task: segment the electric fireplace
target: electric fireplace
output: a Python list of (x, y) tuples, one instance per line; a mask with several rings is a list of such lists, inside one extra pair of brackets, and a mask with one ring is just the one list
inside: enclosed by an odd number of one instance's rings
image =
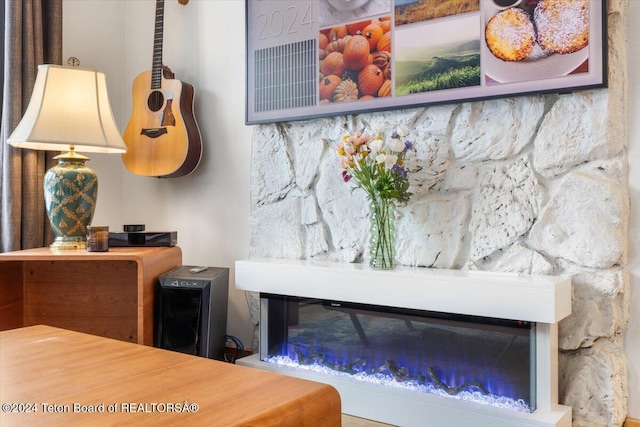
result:
[(517, 275), (401, 267), (391, 271), (370, 270), (366, 265), (274, 260), (253, 260), (236, 262), (236, 286), (241, 289), (260, 292), (260, 353), (237, 361), (243, 364), (332, 384), (340, 391), (344, 413), (402, 426), (567, 426), (571, 425), (571, 409), (557, 404), (557, 322), (570, 313), (570, 280), (562, 277)]
[(521, 322), (351, 303), (285, 296), (261, 294), (263, 332), (261, 338), (260, 360), (267, 362), (369, 382), (530, 412), (535, 409), (535, 359), (532, 354), (535, 350), (535, 323)]

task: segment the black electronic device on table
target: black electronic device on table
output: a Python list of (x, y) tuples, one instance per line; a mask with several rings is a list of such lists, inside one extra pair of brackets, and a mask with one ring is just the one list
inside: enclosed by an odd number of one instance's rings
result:
[(175, 246), (177, 243), (177, 231), (161, 232), (153, 232), (145, 231), (145, 225), (141, 224), (136, 224), (132, 225), (123, 225), (123, 232), (109, 232), (109, 247), (152, 247)]

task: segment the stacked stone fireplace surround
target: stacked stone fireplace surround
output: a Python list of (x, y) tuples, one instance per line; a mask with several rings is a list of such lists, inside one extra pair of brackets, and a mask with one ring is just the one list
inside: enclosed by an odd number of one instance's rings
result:
[(608, 5), (608, 88), (557, 94), (537, 95), (401, 110), (256, 126), (253, 134), (251, 193), (251, 257), (272, 257), (290, 259), (323, 259), (353, 262), (368, 261), (368, 205), (363, 194), (343, 182), (335, 145), (347, 130), (369, 128), (381, 121), (389, 126), (406, 125), (411, 131), (416, 150), (409, 158), (412, 199), (397, 211), (397, 257), (399, 264), (433, 268), (468, 269), (571, 276), (573, 288), (572, 314), (559, 324), (559, 403), (573, 408), (573, 426), (622, 426), (627, 412), (627, 381), (624, 339), (629, 310), (628, 237), (629, 200), (626, 113), (627, 58), (626, 53), (626, 15), (628, 0), (609, 0)]

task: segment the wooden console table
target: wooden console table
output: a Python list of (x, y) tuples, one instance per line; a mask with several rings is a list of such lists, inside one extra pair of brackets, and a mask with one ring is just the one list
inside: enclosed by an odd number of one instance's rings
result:
[(84, 250), (53, 251), (48, 248), (31, 249), (0, 254), (0, 330), (43, 324), (153, 346), (154, 302), (154, 292), (158, 276), (182, 264), (182, 251), (178, 246), (168, 247), (144, 247), (110, 248), (108, 252), (88, 252)]
[(3, 409), (0, 413), (0, 426), (110, 426), (119, 425), (142, 426), (186, 426), (337, 427), (341, 426), (341, 404), (338, 392), (328, 385), (157, 348), (143, 346), (41, 325), (0, 332), (0, 381)]

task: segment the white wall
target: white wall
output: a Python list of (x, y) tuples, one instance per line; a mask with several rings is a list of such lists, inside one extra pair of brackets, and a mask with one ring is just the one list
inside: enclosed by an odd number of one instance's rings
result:
[[(186, 177), (166, 180), (135, 176), (126, 170), (117, 155), (93, 155), (90, 163), (101, 179), (98, 206), (93, 224), (108, 225), (115, 231), (125, 223), (145, 223), (148, 230), (177, 230), (185, 264), (233, 267), (234, 260), (249, 257), (249, 182), (251, 127), (244, 126), (244, 0), (192, 0), (186, 6), (167, 0), (165, 4), (164, 62), (173, 69), (177, 78), (193, 84), (196, 90), (196, 113), (205, 145), (202, 163), (194, 173)], [(125, 128), (131, 109), (130, 85), (137, 74), (150, 68), (155, 2), (151, 0), (122, 1), (106, 0), (64, 0), (64, 58), (72, 55), (80, 58), (82, 66), (106, 71), (114, 114), (121, 130)], [(631, 219), (630, 224), (630, 257), (632, 294), (630, 326), (627, 339), (627, 349), (629, 376), (629, 414), (640, 419), (640, 214), (640, 168), (635, 159), (640, 158), (640, 77), (636, 71), (640, 68), (640, 1), (631, 0), (629, 4), (629, 158), (634, 159), (630, 167)], [(238, 336), (249, 347), (253, 332), (244, 295), (232, 289), (230, 293), (228, 333)]]
[(629, 13), (628, 17), (629, 29), (628, 37), (629, 43), (629, 68), (628, 72), (629, 78), (628, 112), (629, 134), (628, 144), (630, 165), (629, 178), (629, 187), (631, 199), (629, 263), (630, 267), (631, 297), (630, 322), (627, 337), (627, 352), (629, 383), (629, 413), (631, 417), (640, 419), (640, 165), (638, 161), (640, 157), (640, 76), (638, 72), (640, 68), (640, 27), (638, 23), (640, 19), (640, 1), (633, 0), (629, 2)]
[[(122, 53), (124, 37), (120, 23), (122, 15), (120, 2), (97, 0), (65, 0), (63, 4), (63, 65), (71, 56), (79, 58), (81, 67), (99, 69), (106, 74), (109, 95), (115, 119), (122, 129), (122, 121), (123, 89), (128, 83), (123, 72), (124, 60)], [(91, 154), (87, 165), (96, 171), (99, 178), (97, 206), (93, 224), (114, 226), (121, 223), (120, 207), (122, 203), (122, 162), (119, 155)]]
[[(93, 155), (89, 166), (96, 170), (100, 179), (97, 209), (93, 223), (110, 226), (111, 230), (120, 230), (123, 224), (143, 223), (149, 231), (177, 231), (185, 265), (199, 265), (233, 267), (234, 260), (248, 258), (249, 178), (252, 128), (244, 125), (244, 0), (192, 0), (184, 7), (175, 0), (165, 0), (164, 63), (172, 69), (177, 78), (193, 85), (196, 93), (195, 111), (204, 144), (202, 164), (190, 175), (182, 178), (162, 179), (133, 175), (123, 165), (119, 155)], [(131, 85), (136, 75), (151, 68), (155, 13), (155, 0), (118, 1), (110, 0), (64, 0), (64, 57), (77, 56), (84, 67), (101, 69), (107, 74), (109, 93), (116, 120), (121, 130), (125, 128), (132, 109)], [(227, 333), (238, 336), (248, 348), (253, 338), (253, 331), (244, 294), (235, 290), (232, 269)]]

